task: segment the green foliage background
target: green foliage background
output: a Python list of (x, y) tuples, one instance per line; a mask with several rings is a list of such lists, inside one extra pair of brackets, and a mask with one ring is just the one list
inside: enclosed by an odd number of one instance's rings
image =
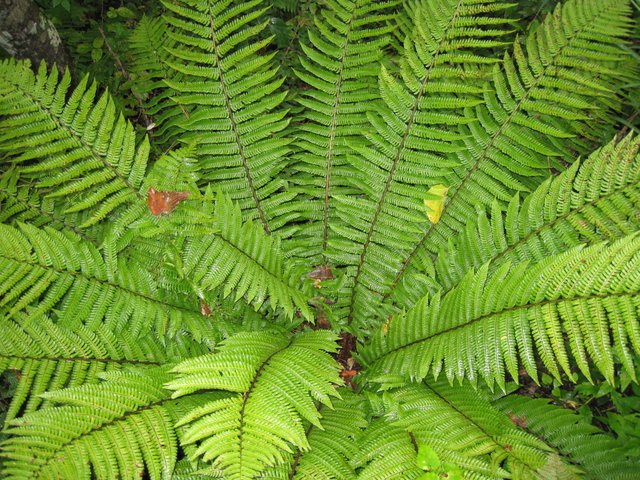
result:
[(637, 479), (640, 468), (640, 235), (639, 45), (637, 0), (500, 1), (496, 0), (352, 0), (298, 1), (166, 0), (159, 2), (54, 2), (40, 4), (55, 21), (77, 64), (70, 73), (7, 58), (0, 65), (0, 404), (0, 467), (3, 478), (300, 479)]

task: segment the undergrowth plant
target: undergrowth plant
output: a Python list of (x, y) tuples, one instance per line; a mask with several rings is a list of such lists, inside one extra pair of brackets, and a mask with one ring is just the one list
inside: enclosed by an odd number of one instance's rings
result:
[(327, 0), (313, 7), (312, 22), (297, 25), (299, 58), (273, 50), (270, 5), (262, 1), (162, 0), (163, 16), (142, 18), (128, 38), (128, 85), (142, 113), (133, 124), (117, 111), (113, 97), (88, 76), (78, 80), (48, 64), (37, 67), (11, 59), (0, 63), (0, 367), (12, 389), (0, 449), (2, 476), (9, 479), (491, 479), (639, 479), (640, 463), (633, 449), (543, 393), (525, 395), (545, 377), (561, 382), (599, 381), (621, 391), (637, 381), (640, 346), (640, 138), (618, 121), (637, 89), (637, 65), (628, 45), (634, 27), (632, 5), (626, 0), (572, 0), (541, 10), (530, 25), (520, 23), (518, 7), (498, 0)]

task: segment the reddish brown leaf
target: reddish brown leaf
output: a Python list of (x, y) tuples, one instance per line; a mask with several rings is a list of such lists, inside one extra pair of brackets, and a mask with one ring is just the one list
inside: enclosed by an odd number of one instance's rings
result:
[(516, 416), (512, 411), (508, 415), (510, 419), (513, 424), (522, 428), (526, 428), (527, 421), (525, 416), (520, 417)]
[(212, 312), (210, 307), (202, 300), (201, 301), (200, 306), (201, 310), (200, 310), (202, 315), (206, 317), (208, 317), (210, 316)]
[(148, 208), (153, 215), (158, 215), (171, 213), (175, 209), (178, 204), (189, 197), (190, 193), (186, 192), (156, 191), (153, 187), (149, 187), (148, 192)]
[(330, 266), (325, 264), (326, 265), (321, 265), (313, 269), (308, 275), (310, 278), (321, 281), (325, 280), (329, 280), (335, 278), (332, 274)]

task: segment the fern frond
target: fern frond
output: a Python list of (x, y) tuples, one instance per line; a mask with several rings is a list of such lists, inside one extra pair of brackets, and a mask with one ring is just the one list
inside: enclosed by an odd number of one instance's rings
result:
[(453, 241), (451, 246), (439, 253), (435, 266), (438, 285), (447, 291), (455, 286), (468, 271), (491, 260), (491, 272), (506, 262), (517, 263), (526, 261), (539, 262), (552, 255), (560, 253), (580, 243), (595, 243), (605, 240), (613, 240), (640, 230), (640, 219), (637, 214), (640, 209), (640, 138), (630, 135), (619, 142), (615, 140), (595, 152), (582, 163), (576, 162), (567, 170), (558, 176), (547, 180), (521, 202), (518, 194), (512, 198), (504, 217), (497, 202), (491, 205), (490, 217), (484, 211), (478, 215), (476, 221), (468, 224), (464, 232)]
[(416, 464), (416, 447), (410, 434), (407, 431), (382, 418), (372, 420), (357, 440), (358, 451), (351, 461), (351, 466), (357, 470), (358, 480), (377, 480), (385, 478), (418, 478), (422, 471)]
[(191, 359), (177, 365), (173, 371), (179, 376), (167, 384), (177, 397), (197, 391), (210, 390), (230, 392), (228, 396), (201, 406), (181, 419), (179, 425), (190, 425), (181, 442), (188, 444), (200, 442), (195, 454), (214, 461), (214, 466), (221, 467), (229, 479), (252, 478), (267, 467), (285, 461), (281, 451), (291, 451), (291, 445), (305, 451), (310, 447), (302, 423), (302, 419), (320, 427), (320, 417), (314, 401), (331, 407), (331, 396), (338, 396), (333, 385), (340, 383), (337, 373), (339, 366), (327, 353), (336, 351), (335, 335), (326, 331), (314, 331), (299, 334), (291, 338), (267, 333), (241, 333), (226, 340), (215, 354)]
[(198, 312), (197, 299), (182, 299), (174, 305), (158, 294), (150, 276), (133, 262), (126, 266), (121, 260), (112, 270), (94, 246), (69, 232), (58, 232), (49, 228), (41, 229), (22, 223), (19, 229), (6, 225), (0, 225), (0, 311), (8, 318), (26, 308), (31, 315), (52, 314), (71, 325), (83, 324), (93, 328), (103, 322), (115, 331), (126, 329), (135, 336), (153, 329), (157, 332), (177, 332), (184, 321), (185, 325), (202, 323), (203, 318)]
[(522, 428), (535, 435), (556, 448), (558, 453), (580, 467), (580, 478), (591, 480), (631, 480), (637, 477), (638, 470), (632, 459), (625, 456), (618, 442), (595, 427), (570, 410), (550, 404), (548, 399), (534, 399), (517, 395), (509, 395), (495, 402), (496, 407), (518, 421)]
[(62, 208), (56, 205), (55, 199), (40, 195), (40, 191), (32, 185), (20, 181), (20, 176), (17, 168), (10, 168), (0, 175), (0, 223), (15, 225), (19, 222), (31, 224), (38, 227), (48, 226), (60, 230), (70, 230), (85, 240), (93, 243), (97, 246), (102, 235), (102, 229), (96, 226), (92, 228), (79, 228), (89, 218), (86, 214), (79, 213), (75, 214), (64, 213)]
[(172, 401), (162, 385), (169, 377), (165, 369), (150, 368), (143, 371), (102, 373), (105, 383), (80, 386), (43, 394), (44, 399), (63, 405), (35, 412), (10, 422), (8, 430), (13, 436), (2, 445), (1, 455), (5, 457), (4, 466), (7, 479), (39, 478), (43, 479), (72, 478), (81, 480), (95, 478), (103, 480), (122, 479), (138, 479), (147, 472), (151, 479), (169, 479), (177, 456), (177, 441), (172, 425), (174, 420), (164, 404)]
[[(413, 245), (412, 250), (399, 261), (394, 280), (379, 290), (387, 300), (398, 285), (410, 291), (414, 289), (413, 274), (424, 270), (429, 258), (446, 245), (449, 239), (464, 230), (465, 223), (475, 218), (477, 206), (488, 207), (496, 200), (506, 203), (516, 191), (526, 191), (538, 185), (549, 167), (564, 169), (563, 162), (573, 162), (575, 152), (589, 153), (581, 137), (590, 136), (602, 128), (595, 119), (607, 114), (607, 103), (624, 80), (615, 65), (624, 59), (625, 54), (618, 46), (628, 34), (628, 2), (615, 0), (569, 0), (548, 16), (540, 27), (529, 33), (524, 41), (515, 41), (512, 54), (505, 54), (503, 64), (494, 68), (492, 85), (487, 85), (483, 104), (466, 110), (469, 117), (478, 120), (460, 128), (465, 140), (456, 154), (460, 166), (440, 182), (450, 188), (440, 221), (427, 227)], [(407, 307), (403, 291), (394, 294), (393, 301)], [(415, 298), (417, 291), (408, 295)]]
[(347, 389), (339, 389), (340, 398), (332, 402), (332, 408), (322, 405), (318, 405), (318, 411), (322, 416), (322, 429), (315, 425), (309, 424), (305, 432), (309, 443), (309, 451), (299, 449), (293, 454), (288, 455), (287, 462), (267, 471), (255, 478), (263, 480), (302, 480), (306, 479), (347, 480), (354, 480), (356, 475), (349, 462), (357, 452), (356, 438), (362, 429), (367, 426), (364, 409), (364, 402), (361, 396), (354, 393)]
[(297, 282), (290, 262), (285, 262), (278, 238), (267, 236), (260, 227), (250, 220), (243, 222), (241, 209), (220, 193), (217, 198), (215, 210), (214, 234), (192, 238), (185, 247), (183, 259), (183, 272), (199, 295), (222, 286), (224, 298), (234, 292), (236, 300), (243, 298), (257, 309), (269, 298), (272, 310), (280, 306), (290, 319), (298, 310), (304, 318), (311, 320), (313, 316), (305, 295), (295, 286)]
[(462, 469), (468, 477), (486, 479), (512, 478), (517, 479), (538, 479), (537, 471), (544, 467), (551, 449), (535, 436), (517, 428), (509, 419), (469, 386), (451, 386), (442, 382), (407, 387), (393, 393), (393, 398), (398, 404), (397, 419), (394, 424), (410, 432), (418, 445), (427, 445), (434, 449), (444, 462), (452, 463)]
[(578, 247), (532, 266), (524, 263), (513, 266), (505, 263), (488, 278), (489, 264), (466, 275), (459, 285), (444, 296), (426, 297), (410, 310), (391, 319), (387, 329), (381, 328), (361, 352), (361, 361), (370, 367), (371, 375), (397, 374), (419, 380), (425, 378), (430, 370), (437, 377), (442, 370), (450, 381), (467, 377), (474, 382), (479, 373), (491, 387), (495, 382), (504, 389), (506, 371), (517, 380), (519, 360), (532, 378), (537, 379), (536, 357), (540, 359), (545, 368), (559, 379), (561, 369), (572, 377), (569, 352), (585, 376), (590, 379), (590, 363), (594, 364), (610, 383), (615, 384), (614, 366), (616, 354), (628, 371), (634, 365), (632, 352), (640, 353), (640, 330), (638, 321), (640, 249), (640, 236), (632, 235), (610, 245), (600, 244), (586, 248)]
[(126, 330), (116, 333), (104, 324), (99, 324), (91, 330), (83, 325), (75, 325), (71, 328), (44, 317), (33, 317), (18, 313), (15, 319), (0, 318), (0, 371), (9, 370), (17, 372), (18, 384), (7, 412), (7, 421), (13, 419), (19, 412), (26, 414), (48, 406), (49, 402), (38, 396), (48, 391), (98, 382), (99, 377), (104, 371), (119, 370), (128, 365), (161, 365), (170, 361), (205, 353), (205, 349), (185, 336), (165, 347), (155, 335), (146, 335), (140, 338), (133, 337)]
[(174, 43), (167, 33), (167, 24), (161, 17), (153, 18), (143, 16), (129, 37), (130, 60), (128, 66), (133, 78), (131, 88), (143, 101), (146, 114), (152, 119), (155, 125), (150, 134), (154, 145), (164, 148), (169, 148), (173, 142), (177, 142), (181, 130), (178, 126), (181, 119), (188, 118), (189, 111), (175, 102), (171, 97), (174, 92), (166, 86), (165, 81), (173, 79), (176, 74), (165, 64), (169, 57), (167, 49), (173, 48)]
[(38, 74), (34, 75), (27, 63), (4, 60), (0, 66), (0, 151), (9, 158), (10, 162), (17, 164), (21, 176), (30, 176), (37, 179), (36, 187), (45, 189), (48, 196), (63, 204), (67, 213), (91, 211), (91, 216), (81, 227), (89, 226), (101, 221), (120, 206), (143, 198), (140, 188), (146, 167), (149, 147), (146, 137), (137, 148), (133, 126), (116, 112), (114, 102), (106, 92), (95, 102), (97, 85), (85, 77), (69, 96), (70, 76), (67, 71), (59, 82), (55, 66), (48, 76), (45, 65), (41, 64)]
[[(349, 178), (358, 191), (357, 195), (335, 195), (336, 214), (341, 221), (330, 226), (336, 235), (328, 250), (328, 258), (335, 263), (350, 266), (349, 283), (335, 310), (356, 328), (366, 328), (368, 318), (373, 316), (375, 300), (384, 291), (387, 277), (392, 278), (402, 256), (408, 253), (427, 227), (423, 201), (432, 180), (446, 176), (457, 163), (447, 157), (460, 148), (453, 142), (461, 138), (454, 127), (469, 121), (461, 112), (464, 107), (474, 106), (482, 102), (482, 86), (471, 85), (479, 77), (478, 66), (496, 61), (480, 54), (484, 50), (502, 45), (500, 37), (507, 33), (506, 29), (494, 28), (497, 20), (490, 12), (503, 10), (508, 5), (492, 0), (440, 0), (421, 3), (414, 35), (406, 40), (400, 67), (401, 79), (397, 79), (383, 66), (378, 80), (382, 100), (368, 117), (370, 125), (365, 135), (369, 142), (355, 141), (350, 144), (355, 153), (348, 162), (353, 165)], [(476, 28), (466, 28), (471, 22)]]
[(267, 233), (282, 224), (273, 214), (278, 205), (291, 199), (291, 195), (283, 191), (284, 180), (274, 179), (285, 165), (285, 159), (289, 152), (288, 141), (279, 135), (288, 123), (285, 118), (286, 110), (279, 107), (287, 93), (279, 91), (283, 79), (277, 77), (277, 70), (271, 62), (273, 55), (260, 55), (260, 51), (270, 42), (260, 37), (267, 23), (263, 16), (262, 0), (243, 2), (201, 0), (196, 2), (183, 2), (179, 0), (164, 0), (163, 4), (169, 13), (164, 17), (170, 26), (169, 35), (176, 45), (168, 49), (171, 57), (166, 64), (180, 76), (165, 83), (174, 91), (172, 98), (189, 111), (189, 119), (180, 119), (179, 128), (185, 129), (181, 139), (186, 142), (197, 141), (203, 182), (210, 182), (240, 204), (246, 218), (257, 219)]
[(290, 250), (314, 259), (314, 265), (323, 262), (318, 256), (325, 252), (331, 231), (329, 226), (335, 222), (332, 197), (339, 194), (352, 193), (353, 189), (342, 174), (348, 171), (347, 155), (350, 151), (346, 143), (355, 140), (368, 126), (365, 114), (371, 107), (371, 102), (380, 98), (375, 87), (379, 69), (379, 64), (389, 43), (392, 26), (384, 26), (392, 17), (393, 10), (397, 5), (396, 1), (351, 0), (346, 2), (331, 0), (315, 17), (315, 29), (308, 31), (308, 42), (300, 43), (305, 56), (300, 58), (301, 69), (295, 73), (309, 87), (296, 99), (303, 107), (295, 145), (298, 149), (295, 156), (299, 161), (295, 166), (295, 183), (310, 197), (295, 203), (303, 210), (302, 217), (313, 219), (303, 229), (297, 228), (295, 241), (300, 243), (299, 249), (289, 245)]

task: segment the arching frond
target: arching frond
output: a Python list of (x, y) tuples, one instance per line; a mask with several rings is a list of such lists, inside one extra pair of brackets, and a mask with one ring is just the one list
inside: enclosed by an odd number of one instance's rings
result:
[(303, 419), (319, 427), (321, 418), (314, 401), (331, 407), (331, 396), (338, 396), (333, 384), (339, 384), (338, 365), (327, 353), (336, 351), (335, 336), (326, 330), (299, 334), (291, 338), (265, 333), (242, 333), (227, 339), (216, 354), (187, 360), (174, 368), (177, 378), (168, 383), (168, 388), (174, 390), (174, 397), (204, 390), (217, 390), (231, 392), (228, 396), (202, 405), (180, 420), (179, 425), (190, 425), (182, 440), (186, 444), (200, 442), (194, 455), (203, 456), (205, 461), (213, 460), (215, 466), (221, 467), (228, 479), (252, 478), (267, 467), (285, 461), (282, 451), (291, 451), (291, 446), (306, 450), (310, 447), (302, 423)]
[(300, 43), (305, 56), (300, 58), (301, 68), (295, 73), (309, 88), (303, 91), (297, 99), (302, 106), (295, 144), (297, 148), (294, 180), (309, 198), (297, 199), (296, 204), (311, 221), (302, 230), (297, 226), (295, 242), (300, 247), (290, 249), (301, 255), (312, 258), (316, 266), (322, 262), (319, 254), (324, 254), (331, 231), (329, 226), (337, 222), (332, 201), (335, 195), (352, 192), (353, 188), (348, 183), (347, 142), (356, 140), (369, 125), (365, 113), (371, 109), (371, 103), (379, 98), (376, 85), (380, 62), (388, 45), (393, 26), (385, 25), (392, 17), (391, 13), (397, 6), (397, 1), (351, 0), (345, 2), (330, 0), (314, 19), (316, 29), (308, 30), (308, 40)]
[(439, 0), (422, 3), (417, 10), (416, 28), (414, 34), (406, 40), (398, 79), (383, 65), (379, 78), (379, 87), (382, 100), (368, 116), (369, 125), (364, 133), (367, 141), (352, 141), (350, 145), (355, 154), (348, 158), (353, 170), (347, 178), (359, 192), (351, 195), (335, 195), (335, 209), (340, 221), (329, 225), (335, 235), (328, 244), (328, 257), (332, 262), (349, 267), (349, 281), (334, 310), (356, 328), (366, 328), (367, 319), (373, 315), (372, 307), (378, 303), (376, 299), (384, 289), (387, 277), (392, 277), (401, 255), (408, 254), (427, 226), (423, 202), (430, 184), (436, 179), (447, 175), (457, 162), (449, 159), (449, 155), (460, 148), (453, 143), (461, 138), (455, 127), (470, 121), (462, 114), (462, 109), (482, 103), (483, 86), (474, 84), (482, 77), (478, 66), (497, 61), (483, 54), (490, 48), (502, 45), (500, 37), (508, 32), (491, 13), (505, 9), (508, 5), (492, 0)]
[(204, 320), (198, 311), (197, 299), (180, 299), (180, 303), (172, 304), (159, 295), (149, 275), (134, 263), (127, 265), (120, 260), (113, 270), (108, 267), (96, 247), (69, 232), (60, 232), (47, 228), (41, 229), (23, 223), (19, 229), (6, 225), (0, 225), (0, 310), (8, 319), (25, 308), (32, 315), (53, 314), (70, 325), (86, 324), (91, 329), (104, 322), (115, 331), (127, 330), (135, 336), (154, 328), (156, 332), (169, 332), (173, 335), (179, 330), (182, 323), (198, 325)]
[(203, 183), (210, 182), (240, 204), (245, 217), (258, 220), (266, 232), (277, 228), (282, 222), (276, 218), (276, 206), (291, 199), (291, 195), (283, 191), (284, 181), (275, 178), (285, 165), (289, 141), (278, 135), (289, 122), (284, 118), (287, 111), (279, 107), (287, 93), (279, 90), (284, 79), (279, 78), (272, 62), (273, 54), (261, 55), (260, 51), (270, 42), (262, 33), (268, 21), (263, 15), (267, 7), (262, 7), (262, 0), (243, 2), (202, 0), (198, 1), (164, 0), (163, 4), (169, 12), (165, 17), (174, 46), (166, 48), (170, 55), (167, 65), (176, 72), (176, 78), (164, 81), (174, 92), (171, 97), (190, 112), (188, 117), (176, 123), (184, 131), (181, 141), (198, 143), (198, 151)]
[(640, 139), (630, 135), (619, 142), (615, 140), (595, 152), (583, 163), (577, 162), (559, 176), (550, 178), (522, 201), (516, 195), (511, 201), (504, 217), (497, 203), (493, 204), (489, 216), (483, 212), (479, 214), (476, 221), (468, 224), (464, 232), (453, 241), (451, 246), (439, 253), (435, 268), (438, 283), (446, 290), (453, 288), (470, 269), (479, 267), (491, 259), (491, 272), (506, 262), (516, 263), (525, 261), (538, 262), (552, 255), (560, 253), (580, 243), (594, 243), (605, 240), (613, 240), (640, 230), (640, 219), (637, 214), (640, 209)]
[(49, 391), (86, 384), (96, 383), (103, 372), (139, 365), (161, 365), (168, 362), (204, 353), (206, 349), (186, 336), (179, 337), (167, 347), (153, 334), (137, 338), (129, 334), (126, 330), (116, 333), (104, 324), (99, 324), (92, 329), (82, 325), (75, 325), (71, 328), (42, 316), (36, 317), (18, 314), (15, 319), (0, 318), (0, 371), (13, 370), (18, 380), (16, 389), (7, 413), (7, 420), (13, 419), (19, 412), (26, 414), (51, 405), (48, 400), (43, 400), (39, 395)]
[(515, 420), (521, 427), (556, 448), (557, 453), (578, 466), (579, 474), (576, 478), (584, 478), (590, 480), (631, 480), (637, 476), (638, 470), (633, 459), (625, 456), (621, 450), (622, 444), (589, 423), (585, 422), (579, 415), (569, 410), (549, 403), (548, 399), (534, 399), (517, 395), (509, 395), (497, 401), (494, 405)]
[[(585, 154), (590, 152), (582, 138), (592, 136), (602, 129), (597, 119), (607, 114), (607, 106), (615, 91), (625, 81), (624, 74), (615, 68), (616, 62), (621, 63), (626, 55), (618, 46), (628, 34), (628, 2), (615, 0), (569, 0), (560, 6), (521, 41), (515, 41), (512, 54), (505, 54), (503, 63), (494, 69), (492, 83), (486, 87), (483, 103), (467, 110), (468, 115), (476, 121), (460, 128), (465, 138), (455, 156), (460, 165), (441, 181), (449, 190), (441, 219), (426, 228), (412, 246), (411, 251), (398, 262), (393, 281), (380, 290), (384, 296), (403, 306), (408, 306), (403, 289), (411, 291), (421, 283), (412, 281), (412, 275), (425, 269), (430, 257), (447, 245), (448, 240), (464, 230), (465, 224), (476, 217), (477, 206), (488, 207), (496, 200), (507, 203), (516, 191), (526, 191), (539, 184), (550, 168), (564, 169), (564, 162), (574, 161), (575, 151)], [(414, 298), (421, 293), (411, 292), (408, 297)], [(402, 288), (396, 294), (393, 289), (400, 284)]]
[(172, 401), (161, 385), (169, 378), (165, 369), (149, 368), (143, 371), (102, 373), (105, 382), (44, 393), (43, 397), (62, 406), (41, 410), (11, 421), (8, 430), (13, 436), (2, 445), (6, 478), (14, 480), (28, 478), (55, 479), (59, 478), (85, 480), (91, 479), (110, 480), (117, 478), (135, 480), (147, 473), (151, 479), (169, 479), (177, 456), (177, 443), (172, 424), (175, 420), (165, 404)]
[(108, 93), (103, 93), (96, 102), (97, 85), (85, 77), (69, 95), (70, 76), (67, 71), (59, 81), (56, 67), (48, 74), (43, 63), (35, 76), (27, 63), (5, 60), (0, 65), (0, 150), (13, 163), (17, 164), (21, 175), (33, 177), (37, 186), (64, 206), (65, 212), (72, 213), (89, 210), (92, 216), (80, 226), (89, 226), (101, 221), (119, 207), (143, 197), (140, 188), (146, 168), (149, 146), (146, 138), (137, 147), (133, 127), (116, 111), (114, 103)]
[(590, 379), (590, 364), (594, 364), (610, 383), (615, 383), (614, 368), (614, 354), (620, 358), (628, 371), (633, 371), (633, 352), (640, 353), (640, 330), (638, 321), (640, 256), (640, 236), (632, 235), (610, 245), (600, 244), (583, 249), (578, 247), (535, 265), (524, 263), (512, 267), (507, 262), (488, 277), (489, 264), (466, 275), (459, 285), (444, 296), (426, 297), (408, 311), (391, 319), (387, 328), (382, 328), (361, 352), (361, 360), (370, 366), (371, 375), (399, 375), (417, 379), (424, 379), (431, 370), (436, 377), (442, 371), (450, 380), (467, 377), (474, 381), (479, 373), (491, 387), (496, 381), (503, 389), (507, 371), (514, 379), (518, 379), (518, 366), (520, 362), (531, 377), (537, 378), (536, 358), (540, 359), (547, 370), (559, 378), (561, 370), (571, 376), (570, 354), (582, 373)]
[(458, 466), (469, 478), (488, 479), (510, 478), (517, 479), (541, 479), (537, 472), (546, 464), (551, 449), (535, 436), (516, 427), (509, 419), (469, 386), (454, 387), (442, 382), (405, 387), (392, 395), (398, 405), (397, 420), (394, 424), (412, 433), (418, 446), (427, 445), (436, 451), (442, 461)]

